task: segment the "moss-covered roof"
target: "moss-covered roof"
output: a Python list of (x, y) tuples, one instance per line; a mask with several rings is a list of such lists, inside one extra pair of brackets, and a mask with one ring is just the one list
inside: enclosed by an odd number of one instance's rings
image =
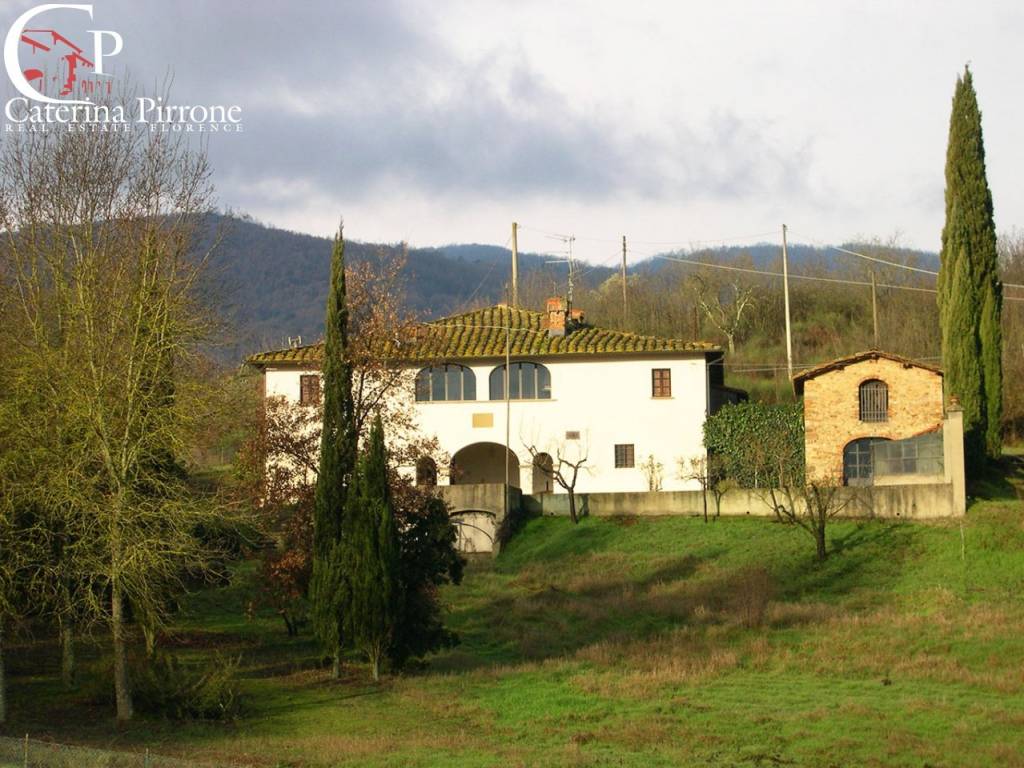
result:
[[(544, 324), (546, 314), (539, 312), (500, 305), (464, 313), (417, 325), (410, 339), (392, 346), (387, 352), (392, 357), (412, 361), (443, 360), (461, 360), (479, 358), (497, 358), (505, 355), (506, 325), (510, 330), (510, 354), (514, 356), (546, 357), (695, 352), (719, 352), (721, 347), (709, 342), (667, 339), (599, 328), (585, 324), (572, 325), (564, 336), (550, 336)], [(322, 354), (322, 343), (255, 354), (246, 360), (257, 367), (272, 364), (318, 364)]]

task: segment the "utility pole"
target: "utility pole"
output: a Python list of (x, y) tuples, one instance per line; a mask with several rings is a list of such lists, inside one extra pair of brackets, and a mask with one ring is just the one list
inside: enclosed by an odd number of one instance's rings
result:
[(512, 222), (511, 247), (511, 307), (518, 307), (518, 258), (517, 235), (518, 226), (516, 222)]
[(622, 235), (622, 267), (621, 271), (622, 285), (623, 317), (623, 330), (625, 330), (628, 323), (627, 285), (627, 245), (626, 236)]
[(569, 310), (571, 311), (573, 301), (574, 275), (573, 252), (573, 245), (575, 238), (572, 234), (567, 238), (568, 246), (568, 281), (567, 302)]
[(871, 275), (871, 288), (872, 306), (873, 328), (873, 343), (874, 349), (879, 349), (879, 330), (877, 304), (877, 292), (875, 272), (873, 269)]
[(787, 369), (790, 382), (792, 386), (793, 370), (792, 342), (788, 272), (787, 233), (787, 227), (784, 223), (782, 226), (782, 253), (784, 288), (785, 324), (786, 334), (787, 362)]
[(510, 445), (510, 350), (511, 324), (511, 309), (505, 313), (505, 363), (504, 376), (505, 414), (505, 453), (504, 457), (505, 471), (505, 482), (503, 490), (503, 512), (507, 521), (509, 510), (509, 492), (510, 477), (509, 456), (511, 452)]

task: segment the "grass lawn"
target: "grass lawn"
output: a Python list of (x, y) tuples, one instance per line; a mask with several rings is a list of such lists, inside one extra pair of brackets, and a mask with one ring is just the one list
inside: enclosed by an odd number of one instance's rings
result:
[(567, 765), (666, 766), (1024, 766), (1024, 505), (1008, 499), (975, 503), (963, 523), (842, 522), (832, 525), (827, 563), (813, 563), (813, 541), (804, 533), (764, 519), (587, 519), (575, 527), (566, 519), (532, 519), (499, 558), (473, 561), (462, 586), (445, 591), (452, 624), (463, 644), (432, 658), (422, 669), (372, 685), (365, 666), (350, 665), (345, 681), (331, 682), (317, 664), (315, 648), (307, 637), (289, 641), (274, 616), (245, 617), (254, 572), (250, 564), (240, 565), (233, 585), (196, 595), (169, 642), (188, 655), (217, 650), (244, 654), (248, 712), (238, 724), (179, 724), (143, 719), (118, 732), (109, 709), (81, 703), (86, 694), (63, 694), (55, 680), (56, 648), (42, 641), (11, 650), (11, 723), (5, 735), (29, 734), (67, 741), (195, 757), (212, 763), (265, 766), (444, 766)]

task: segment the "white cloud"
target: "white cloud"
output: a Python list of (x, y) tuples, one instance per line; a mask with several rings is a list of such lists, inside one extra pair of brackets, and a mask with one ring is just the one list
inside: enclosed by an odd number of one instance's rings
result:
[[(522, 2), (356, 3), (133, 2), (109, 0), (96, 6), (97, 23), (123, 32), (126, 62), (137, 80), (148, 82), (173, 68), (178, 101), (228, 99), (244, 108), (245, 133), (214, 138), (210, 145), (222, 202), (276, 224), (324, 235), (343, 212), (350, 232), (362, 239), (437, 244), (458, 241), (504, 242), (512, 219), (579, 234), (582, 254), (599, 261), (604, 245), (581, 237), (690, 242), (774, 229), (785, 221), (807, 237), (836, 241), (858, 234), (886, 236), (900, 230), (908, 244), (937, 249), (942, 225), (943, 166), (949, 106), (956, 75), (970, 59), (982, 107), (997, 224), (1002, 230), (1024, 223), (1024, 188), (1018, 182), (1024, 150), (1016, 134), (1024, 116), (1016, 75), (1024, 8), (1017, 3), (726, 2)], [(5, 19), (29, 3), (4, 5)]]

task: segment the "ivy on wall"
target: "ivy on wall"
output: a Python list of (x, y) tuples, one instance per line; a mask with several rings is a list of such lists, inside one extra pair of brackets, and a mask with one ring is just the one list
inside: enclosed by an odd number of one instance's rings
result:
[(726, 405), (704, 422), (704, 444), (708, 451), (718, 456), (725, 475), (743, 487), (753, 488), (802, 484), (804, 469), (804, 431), (802, 403), (782, 404), (767, 404), (755, 402)]

